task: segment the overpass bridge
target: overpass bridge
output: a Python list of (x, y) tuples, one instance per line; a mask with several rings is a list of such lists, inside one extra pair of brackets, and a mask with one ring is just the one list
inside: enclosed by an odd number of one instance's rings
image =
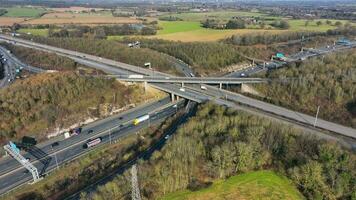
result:
[[(160, 72), (153, 72), (151, 70), (107, 59), (101, 58), (100, 57), (73, 51), (36, 43), (29, 41), (8, 36), (0, 35), (0, 40), (6, 41), (18, 45), (54, 53), (71, 58), (80, 63), (87, 64), (91, 67), (93, 67), (115, 75), (128, 75), (133, 73), (149, 76), (153, 75), (163, 77), (159, 80), (168, 79), (178, 78), (168, 74)], [(210, 100), (210, 101), (221, 102), (222, 99), (229, 100), (228, 96), (231, 96), (231, 92), (221, 89), (207, 86), (209, 90), (204, 90), (186, 87), (184, 91), (180, 90), (180, 85), (174, 84), (168, 84), (163, 82), (159, 83), (158, 82), (150, 84), (154, 87), (172, 94), (172, 100), (174, 100), (176, 95), (199, 103)], [(287, 111), (283, 108), (271, 104), (256, 100), (252, 101), (244, 100), (240, 94), (240, 98), (235, 97), (229, 99), (249, 107), (258, 109), (266, 112), (270, 112), (278, 108), (279, 112), (274, 114), (296, 121), (302, 121), (296, 116), (300, 115), (290, 115), (287, 113), (296, 113), (295, 111), (289, 110)], [(335, 133), (349, 138), (356, 139), (356, 130), (342, 125), (335, 126), (336, 124), (329, 122), (320, 120), (315, 126), (317, 128)], [(347, 47), (337, 46), (337, 50), (348, 48), (352, 48), (355, 46)], [(305, 121), (302, 123), (311, 125)], [(201, 83), (198, 78), (197, 82)], [(227, 106), (232, 104), (226, 103)], [(315, 117), (309, 116), (310, 119)], [(170, 78), (166, 79), (166, 77)]]
[(247, 83), (251, 84), (256, 83), (267, 83), (269, 79), (257, 78), (240, 78), (218, 77), (169, 77), (171, 76), (162, 77), (158, 76), (158, 77), (147, 76), (137, 75), (127, 75), (129, 76), (121, 75), (108, 75), (109, 77), (113, 77), (119, 80), (129, 82), (135, 82), (156, 83), (178, 83), (182, 84), (183, 87), (185, 83), (186, 84), (236, 84), (240, 84)]

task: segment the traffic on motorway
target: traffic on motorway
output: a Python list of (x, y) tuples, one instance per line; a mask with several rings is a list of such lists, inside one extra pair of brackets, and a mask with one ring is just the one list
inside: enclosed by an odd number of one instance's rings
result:
[[(132, 133), (136, 132), (148, 125), (157, 123), (174, 114), (183, 106), (184, 101), (179, 101), (175, 103), (170, 103), (169, 98), (165, 98), (156, 102), (138, 107), (121, 114), (99, 121), (90, 124), (82, 127), (81, 133), (66, 139), (55, 139), (35, 146), (42, 151), (44, 156), (39, 158), (34, 155), (25, 152), (23, 156), (29, 159), (32, 164), (38, 169), (40, 170), (42, 175), (49, 173), (52, 170), (66, 162), (72, 160), (98, 146), (113, 142), (120, 138)], [(7, 192), (19, 185), (31, 181), (31, 174), (16, 161), (8, 157), (0, 160), (0, 194)], [(149, 118), (138, 123), (134, 123), (135, 119), (137, 119), (142, 115), (149, 115)]]
[(322, 47), (314, 49), (304, 49), (301, 51), (295, 54), (288, 56), (289, 57), (283, 56), (282, 58), (278, 58), (274, 60), (268, 61), (270, 62), (260, 63), (255, 65), (251, 65), (251, 66), (244, 69), (229, 73), (224, 77), (247, 77), (257, 73), (269, 70), (280, 68), (291, 62), (303, 61), (309, 58), (335, 52), (356, 47), (356, 41), (339, 41), (332, 45), (329, 45), (325, 47)]
[[(232, 96), (226, 91), (216, 88), (212, 89), (204, 85), (198, 89), (187, 87), (182, 87), (176, 84), (153, 83), (152, 86), (172, 94), (172, 97), (179, 96), (199, 103), (211, 100), (224, 105), (231, 106), (235, 105), (230, 101), (235, 101), (252, 107), (256, 107), (254, 101), (250, 101)], [(41, 49), (42, 47), (49, 51), (53, 51), (59, 54), (64, 55), (82, 63), (87, 63), (90, 67), (94, 67), (113, 74), (129, 74), (133, 72), (147, 75), (149, 76), (154, 74), (150, 71), (144, 70), (136, 66), (132, 66), (107, 59), (100, 59), (95, 56), (80, 53), (40, 44), (35, 44), (31, 42), (20, 40), (17, 44), (29, 47)], [(48, 145), (47, 150), (51, 156), (56, 155), (65, 155), (65, 156), (73, 159), (82, 153), (102, 144), (112, 141), (114, 135), (110, 132), (115, 132), (109, 128), (110, 135), (106, 135), (108, 130), (106, 127), (104, 135), (97, 135), (95, 130), (92, 131), (83, 127), (82, 131), (86, 131), (93, 137), (85, 137), (76, 141), (76, 138), (84, 137), (82, 133), (68, 140), (73, 142), (63, 146), (60, 141), (56, 143), (55, 147), (61, 147), (63, 150), (54, 151), (52, 148), (54, 143)], [(239, 72), (238, 77), (242, 77), (249, 76), (254, 73), (261, 71), (260, 65), (254, 66)], [(13, 182), (7, 176), (9, 173), (4, 172), (2, 176), (0, 171), (0, 180), (4, 177), (6, 177), (3, 188), (9, 187), (12, 188), (16, 186), (19, 182), (20, 178), (17, 181)], [(262, 65), (262, 70), (276, 68), (280, 67), (287, 63), (287, 61), (276, 61)], [(143, 112), (138, 114), (136, 118), (143, 117), (146, 119), (141, 122), (148, 122), (155, 121), (154, 116), (150, 115), (146, 118), (147, 112)], [(269, 111), (272, 105), (266, 104), (261, 105), (258, 109)], [(133, 122), (127, 125), (133, 129), (140, 127), (143, 123), (134, 124)], [(55, 165), (53, 159), (49, 161), (49, 167), (46, 169), (54, 169)], [(340, 48), (335, 46), (332, 51), (350, 47), (347, 47), (340, 45)], [(164, 77), (172, 77), (171, 75), (160, 73), (155, 74)], [(59, 158), (57, 162), (61, 163), (68, 161)], [(302, 56), (315, 56), (315, 53), (310, 53)], [(120, 132), (123, 131), (125, 126), (119, 127)], [(192, 72), (187, 72), (186, 73), (193, 77)], [(36, 166), (41, 164), (39, 162), (35, 161)], [(285, 113), (284, 111), (279, 113), (283, 116)], [(189, 67), (184, 66), (184, 69), (189, 69)], [(74, 151), (72, 148), (79, 148)], [(0, 161), (0, 169), (2, 168)], [(10, 171), (13, 172), (13, 171), (10, 167)], [(225, 98), (224, 102), (221, 101)], [(297, 120), (292, 117), (291, 119)], [(173, 106), (171, 108), (173, 111)]]

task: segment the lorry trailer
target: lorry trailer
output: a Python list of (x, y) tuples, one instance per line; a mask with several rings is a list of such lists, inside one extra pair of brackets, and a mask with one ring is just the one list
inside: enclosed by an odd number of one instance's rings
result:
[(134, 125), (138, 125), (140, 123), (149, 119), (149, 115), (147, 114), (148, 115), (144, 115), (135, 119), (134, 119), (133, 123)]
[(90, 140), (82, 146), (84, 147), (82, 148), (86, 148), (84, 149), (89, 148), (95, 146), (100, 143), (102, 142), (102, 138), (100, 137), (98, 137), (98, 138)]

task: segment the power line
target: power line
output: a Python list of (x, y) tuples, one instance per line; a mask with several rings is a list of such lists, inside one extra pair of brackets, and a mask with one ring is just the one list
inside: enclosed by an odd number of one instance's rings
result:
[(137, 173), (137, 168), (136, 164), (132, 166), (131, 171), (131, 175), (132, 191), (132, 200), (141, 200), (140, 191), (138, 182)]

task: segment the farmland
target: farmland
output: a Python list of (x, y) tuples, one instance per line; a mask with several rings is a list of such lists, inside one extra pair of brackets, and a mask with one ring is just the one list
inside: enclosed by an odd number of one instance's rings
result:
[(10, 26), (14, 24), (15, 23), (20, 23), (24, 21), (25, 19), (26, 18), (12, 17), (0, 17), (0, 26)]
[[(288, 29), (284, 30), (277, 29), (269, 25), (271, 23), (276, 20), (281, 20), (281, 17), (270, 16), (266, 14), (258, 12), (249, 12), (227, 11), (218, 11), (216, 12), (191, 13), (168, 14), (163, 15), (160, 17), (168, 17), (170, 16), (181, 20), (183, 21), (159, 21), (160, 30), (156, 36), (149, 36), (156, 38), (170, 40), (187, 42), (198, 41), (214, 41), (225, 38), (232, 35), (255, 33), (261, 31), (273, 33), (292, 31), (313, 31), (324, 32), (330, 29), (336, 29), (335, 22), (340, 21), (343, 25), (349, 21), (344, 20), (329, 20), (330, 24), (327, 24), (325, 19), (309, 21), (308, 22), (307, 26), (305, 26), (307, 20), (298, 20), (285, 18), (288, 22), (290, 26)], [(227, 21), (235, 16), (242, 17), (260, 17), (266, 24), (263, 30), (257, 25), (251, 24), (247, 25), (246, 29), (226, 29), (220, 30), (203, 28), (201, 25), (201, 21), (208, 19), (213, 19), (223, 21)], [(322, 22), (322, 25), (317, 25), (318, 20)]]
[(213, 185), (207, 188), (194, 192), (187, 190), (176, 192), (165, 196), (160, 200), (203, 200), (214, 199), (218, 200), (227, 199), (270, 199), (268, 200), (277, 199), (296, 200), (303, 199), (302, 196), (295, 187), (291, 184), (289, 180), (285, 177), (280, 176), (271, 171), (257, 171), (231, 177), (225, 181), (222, 180), (214, 183)]
[[(162, 29), (163, 30), (159, 30), (157, 35), (153, 36), (149, 36), (147, 37), (162, 39), (178, 41), (186, 42), (201, 41), (214, 41), (225, 38), (232, 35), (237, 34), (247, 34), (251, 32), (264, 32), (267, 30), (257, 29), (227, 29), (221, 30), (213, 29), (209, 29), (201, 27), (199, 22), (174, 21), (172, 22), (160, 22), (159, 24)], [(274, 33), (282, 32), (285, 30), (269, 30), (269, 32)]]
[(228, 20), (235, 16), (254, 17), (266, 17), (267, 15), (262, 13), (256, 12), (249, 12), (231, 11), (219, 11), (215, 12), (206, 12), (200, 13), (192, 12), (188, 13), (172, 14), (167, 14), (162, 16), (170, 16), (179, 18), (183, 20), (184, 21), (194, 21), (199, 22), (208, 18), (213, 18), (223, 20)]
[(31, 33), (32, 35), (41, 36), (47, 36), (48, 34), (48, 29), (27, 29), (23, 28), (25, 29), (19, 29), (18, 32), (21, 33), (28, 34), (26, 33)]
[(32, 18), (41, 16), (42, 14), (46, 12), (44, 9), (40, 8), (21, 7), (20, 7), (13, 7), (9, 8), (4, 8), (8, 11), (7, 12), (4, 16), (9, 17), (25, 17)]
[(95, 14), (70, 13), (62, 13), (58, 12), (60, 13), (50, 13), (46, 14), (40, 18), (35, 19), (24, 22), (23, 24), (33, 24), (31, 25), (40, 24), (114, 24), (133, 23), (137, 23), (140, 21), (134, 18), (124, 17), (113, 17), (110, 13), (106, 12)]

